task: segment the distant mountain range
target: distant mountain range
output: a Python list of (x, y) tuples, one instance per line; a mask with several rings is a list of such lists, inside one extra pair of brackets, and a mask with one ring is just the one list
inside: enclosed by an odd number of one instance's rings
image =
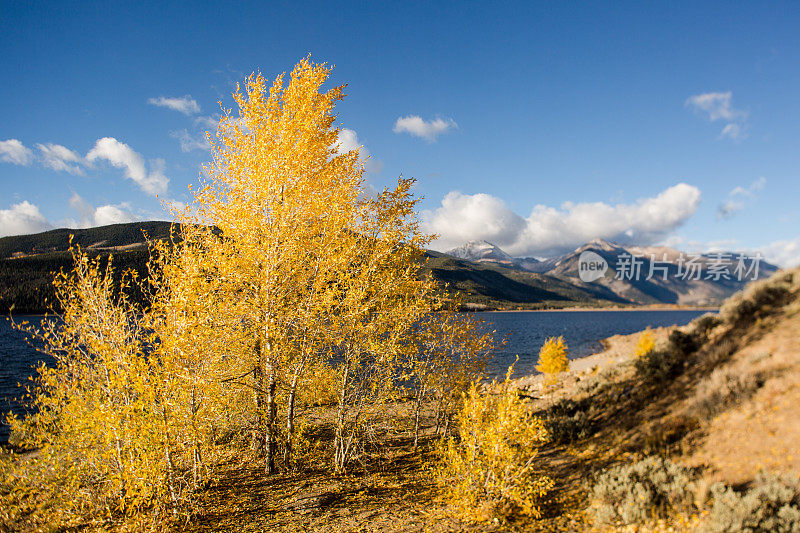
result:
[[(693, 306), (715, 306), (756, 278), (768, 277), (778, 269), (764, 260), (730, 252), (715, 254), (688, 254), (666, 247), (625, 246), (602, 240), (594, 240), (562, 256), (543, 260), (532, 258), (514, 258), (495, 245), (485, 241), (472, 241), (446, 252), (450, 256), (484, 267), (493, 267), (501, 272), (511, 270), (542, 275), (537, 281), (554, 285), (565, 282), (600, 306), (609, 303), (622, 303), (630, 305), (646, 305), (663, 304)], [(606, 265), (606, 271), (596, 279), (582, 279), (580, 274), (581, 260), (585, 253), (587, 258), (596, 253), (598, 261)]]
[[(719, 258), (710, 255), (692, 257), (673, 249), (660, 247), (627, 247), (597, 239), (561, 257), (544, 260), (512, 257), (495, 244), (484, 241), (473, 241), (444, 253), (428, 251), (423, 271), (430, 271), (451, 290), (462, 291), (469, 309), (530, 309), (656, 305), (714, 306), (747, 284), (728, 274), (728, 278), (712, 275)], [(162, 241), (171, 237), (170, 222), (151, 221), (121, 224), (85, 229), (59, 229), (37, 234), (0, 238), (0, 312), (37, 313), (47, 310), (54, 300), (52, 281), (54, 272), (70, 268), (69, 239), (91, 253), (101, 255), (114, 254), (118, 269), (134, 269), (144, 274), (148, 254), (145, 236)], [(605, 262), (607, 269), (597, 280), (585, 281), (580, 277), (581, 258), (592, 257), (588, 253), (596, 254), (595, 263)], [(702, 270), (699, 280), (681, 276), (689, 267), (681, 262), (689, 259)], [(758, 269), (759, 278), (768, 276), (778, 268), (762, 261)], [(728, 254), (728, 270), (732, 273), (739, 262), (741, 255)], [(633, 268), (623, 269), (630, 262), (639, 270), (639, 277), (633, 277)]]

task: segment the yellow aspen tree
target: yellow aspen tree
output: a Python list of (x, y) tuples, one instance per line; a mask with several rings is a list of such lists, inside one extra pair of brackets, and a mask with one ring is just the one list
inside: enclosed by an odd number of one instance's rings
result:
[(183, 229), (181, 242), (172, 244), (156, 243), (152, 248), (148, 282), (152, 296), (149, 308), (143, 317), (148, 330), (151, 349), (148, 356), (154, 364), (154, 384), (157, 401), (154, 408), (165, 428), (165, 455), (170, 473), (170, 494), (176, 499), (176, 475), (184, 476), (180, 484), (197, 490), (209, 477), (215, 454), (214, 440), (225, 427), (225, 410), (230, 400), (227, 396), (226, 381), (237, 369), (232, 367), (228, 354), (235, 351), (238, 343), (231, 335), (220, 336), (220, 330), (234, 330), (225, 320), (229, 317), (217, 311), (217, 294), (219, 283), (211, 263), (198, 242), (198, 235), (205, 235), (207, 228), (189, 227)]
[(567, 354), (567, 346), (562, 336), (547, 338), (544, 344), (540, 350), (536, 369), (547, 376), (547, 382), (552, 383), (558, 379), (558, 375), (569, 370), (569, 360)]
[(504, 382), (491, 384), (492, 393), (481, 392), (474, 382), (463, 397), (458, 426), (458, 437), (443, 440), (437, 449), (438, 460), (434, 468), (434, 474), (443, 491), (445, 497), (462, 519), (478, 522), (489, 522), (496, 519), (509, 519), (521, 516), (537, 518), (541, 515), (540, 506), (543, 498), (554, 486), (553, 480), (537, 472), (535, 461), (540, 447), (549, 441), (549, 434), (542, 420), (532, 415), (529, 409), (520, 398), (510, 379), (512, 370), (510, 367)]
[(651, 329), (649, 327), (639, 335), (637, 339), (637, 343), (635, 349), (635, 357), (641, 357), (651, 352), (655, 347), (655, 337)]
[(414, 324), (429, 311), (428, 297), (437, 289), (431, 277), (419, 278), (418, 273), (423, 254), (421, 245), (429, 240), (419, 232), (413, 209), (416, 202), (409, 193), (413, 180), (401, 179), (396, 190), (386, 190), (363, 204), (358, 230), (348, 244), (350, 265), (341, 271), (337, 284), (340, 291), (333, 316), (335, 321), (334, 331), (338, 337), (337, 348), (340, 360), (340, 382), (334, 444), (334, 469), (341, 473), (363, 442), (364, 428), (368, 420), (365, 411), (376, 412), (394, 389), (394, 378), (401, 364), (403, 351)]
[(331, 70), (325, 65), (315, 65), (305, 58), (293, 69), (288, 85), (280, 75), (268, 91), (264, 77), (255, 74), (233, 95), (239, 107), (239, 117), (232, 117), (228, 111), (221, 121), (213, 145), (213, 163), (206, 168), (209, 180), (195, 195), (196, 214), (185, 213), (181, 221), (215, 226), (219, 233), (210, 233), (204, 247), (214, 259), (217, 275), (225, 282), (218, 305), (238, 321), (238, 328), (250, 344), (248, 351), (240, 354), (240, 364), (247, 374), (254, 394), (253, 436), (256, 449), (264, 456), (267, 472), (274, 472), (278, 438), (278, 382), (289, 373), (300, 374), (306, 365), (305, 355), (314, 351), (313, 344), (303, 344), (299, 339), (325, 327), (330, 292), (339, 271), (337, 255), (341, 237), (356, 230), (359, 196), (363, 191), (363, 163), (356, 150), (337, 155), (338, 128), (333, 127), (335, 102), (342, 98), (342, 86), (320, 92)]
[[(397, 186), (370, 197), (364, 185), (364, 163), (357, 150), (340, 153), (333, 105), (343, 97), (343, 86), (321, 92), (331, 70), (326, 64), (314, 65), (307, 57), (294, 68), (287, 84), (280, 75), (268, 90), (263, 76), (254, 74), (234, 95), (240, 111), (236, 118), (227, 110), (212, 141), (213, 163), (206, 168), (208, 179), (195, 194), (194, 206), (178, 218), (188, 226), (214, 228), (203, 233), (201, 248), (216, 277), (216, 312), (227, 317), (218, 332), (220, 338), (231, 336), (238, 371), (230, 374), (253, 392), (251, 424), (254, 448), (263, 456), (267, 473), (275, 472), (279, 446), (284, 445), (284, 461), (291, 461), (298, 389), (308, 368), (335, 370), (338, 379), (333, 468), (342, 472), (362, 442), (365, 425), (397, 388), (395, 383), (412, 342), (415, 325), (436, 310), (433, 297), (440, 289), (431, 276), (420, 277), (419, 270), (424, 260), (424, 247), (432, 239), (420, 231), (411, 179), (399, 178)], [(277, 416), (286, 414), (286, 423), (281, 427)]]
[(31, 396), (34, 414), (23, 420), (14, 420), (12, 424), (13, 437), (20, 445), (39, 448), (39, 459), (49, 464), (59, 477), (52, 482), (61, 490), (73, 489), (73, 498), (68, 505), (92, 508), (109, 512), (134, 510), (155, 504), (159, 506), (169, 502), (163, 489), (169, 485), (164, 459), (163, 426), (153, 416), (152, 406), (156, 403), (152, 361), (146, 357), (146, 334), (141, 321), (141, 310), (135, 307), (126, 296), (127, 289), (136, 281), (126, 275), (117, 283), (110, 256), (105, 266), (101, 259), (87, 257), (78, 250), (73, 250), (75, 266), (72, 272), (60, 274), (55, 281), (56, 293), (64, 313), (58, 318), (45, 320), (41, 326), (27, 329), (38, 339), (40, 349), (55, 358), (54, 368), (40, 367)]

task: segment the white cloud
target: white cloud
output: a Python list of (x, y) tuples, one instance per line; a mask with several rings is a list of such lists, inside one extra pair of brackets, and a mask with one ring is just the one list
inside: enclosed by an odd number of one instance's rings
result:
[(83, 175), (83, 171), (81, 167), (85, 162), (79, 154), (61, 145), (50, 143), (37, 144), (42, 165), (57, 171), (65, 171), (69, 173)]
[(200, 113), (201, 109), (199, 105), (190, 95), (188, 95), (181, 97), (166, 97), (162, 96), (157, 98), (151, 98), (147, 100), (149, 104), (161, 107), (165, 107), (182, 113), (186, 115), (190, 115)]
[(211, 143), (204, 133), (194, 136), (186, 129), (181, 129), (183, 130), (171, 131), (170, 136), (177, 139), (180, 143), (181, 151), (186, 153), (195, 150), (209, 151), (211, 148)]
[(4, 141), (0, 141), (0, 161), (24, 166), (30, 164), (33, 155), (31, 150), (26, 147), (17, 139), (9, 139)]
[(398, 118), (393, 129), (394, 133), (401, 133), (405, 132), (415, 136), (423, 138), (430, 142), (434, 142), (439, 135), (452, 128), (457, 128), (457, 124), (451, 119), (447, 119), (437, 118), (433, 120), (427, 121), (416, 115), (411, 115)]
[(709, 120), (714, 121), (721, 119), (727, 122), (731, 122), (741, 117), (744, 113), (737, 110), (732, 107), (732, 91), (725, 92), (707, 93), (690, 96), (686, 101), (686, 105), (692, 108), (697, 112), (703, 112), (708, 114)]
[(499, 246), (512, 255), (519, 256), (529, 255), (546, 256), (563, 253), (594, 239), (599, 238), (630, 244), (649, 244), (663, 240), (695, 213), (699, 205), (701, 194), (698, 188), (684, 183), (680, 183), (663, 191), (655, 197), (642, 199), (632, 204), (609, 205), (601, 202), (589, 203), (564, 203), (559, 209), (538, 204), (527, 218), (514, 213), (502, 200), (487, 194), (466, 195), (455, 191), (448, 193), (442, 201), (442, 205), (434, 211), (422, 211), (423, 228), (428, 232), (440, 234), (432, 247), (439, 250), (447, 250), (470, 240), (486, 240)]
[(215, 130), (219, 124), (220, 120), (220, 115), (213, 115), (211, 116), (201, 116), (195, 118), (195, 123), (206, 127)]
[(526, 220), (512, 211), (501, 199), (482, 193), (471, 195), (466, 195), (456, 191), (451, 191), (443, 199), (440, 207), (433, 211), (425, 211), (421, 212), (424, 228), (431, 233), (440, 235), (434, 246), (441, 250), (453, 248), (471, 240), (486, 240), (503, 247), (516, 243), (524, 232), (527, 225)]
[(93, 224), (94, 207), (86, 201), (77, 193), (74, 191), (69, 201), (69, 206), (80, 214), (80, 220), (76, 222), (71, 220), (66, 224), (70, 227), (78, 227), (82, 228), (89, 227)]
[(800, 266), (800, 238), (796, 238), (789, 240), (783, 240), (775, 241), (764, 246), (758, 250), (764, 257), (768, 261), (784, 268), (788, 268)]
[(0, 237), (11, 235), (15, 235), (35, 233), (47, 230), (52, 227), (39, 210), (37, 206), (27, 201), (12, 205), (9, 209), (0, 209)]
[(124, 168), (126, 176), (134, 181), (147, 193), (154, 194), (164, 193), (167, 189), (169, 180), (164, 174), (164, 161), (160, 159), (151, 161), (151, 173), (147, 173), (143, 157), (125, 144), (112, 137), (106, 137), (98, 140), (85, 158), (89, 161), (95, 161), (102, 158), (118, 168)]
[(800, 238), (794, 238), (774, 241), (758, 247), (742, 247), (737, 239), (724, 239), (710, 242), (692, 241), (685, 243), (684, 250), (696, 253), (706, 253), (710, 254), (724, 252), (740, 253), (752, 257), (759, 255), (766, 261), (782, 268), (790, 268), (800, 266)]
[(359, 142), (357, 134), (353, 129), (343, 128), (339, 130), (338, 138), (337, 153), (340, 155), (357, 149), (361, 158), (365, 160), (365, 170), (372, 174), (377, 174), (381, 172), (383, 168), (383, 161), (372, 158), (370, 152), (364, 145)]
[(732, 91), (726, 92), (713, 92), (690, 96), (685, 102), (685, 106), (690, 108), (696, 113), (707, 116), (708, 120), (712, 122), (719, 120), (726, 122), (718, 138), (729, 138), (736, 141), (744, 139), (746, 135), (746, 123), (748, 115), (745, 111), (735, 109), (732, 104)]
[(80, 219), (77, 221), (73, 219), (68, 219), (65, 224), (69, 227), (76, 227), (83, 228), (130, 222), (135, 221), (142, 220), (142, 217), (134, 214), (129, 203), (125, 202), (117, 204), (108, 204), (97, 207), (96, 208), (84, 199), (77, 193), (73, 193), (69, 201), (70, 207), (79, 213)]
[(766, 185), (766, 178), (762, 176), (753, 182), (746, 188), (738, 186), (731, 190), (726, 199), (720, 205), (717, 210), (717, 219), (731, 218), (737, 212), (741, 210), (745, 207), (745, 200), (756, 198)]
[(737, 141), (744, 139), (746, 135), (745, 127), (742, 125), (734, 123), (729, 123), (724, 127), (719, 136), (720, 139), (727, 138)]
[(139, 218), (131, 212), (129, 203), (124, 203), (114, 205), (108, 204), (96, 208), (93, 215), (93, 219), (94, 225), (99, 226), (114, 224), (125, 223), (139, 220)]

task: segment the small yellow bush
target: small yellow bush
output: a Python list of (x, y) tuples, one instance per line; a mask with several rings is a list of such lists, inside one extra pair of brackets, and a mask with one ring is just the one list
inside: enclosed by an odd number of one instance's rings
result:
[(437, 449), (438, 460), (434, 468), (434, 473), (447, 501), (464, 521), (483, 522), (515, 516), (540, 517), (540, 500), (554, 485), (553, 480), (536, 472), (534, 463), (539, 447), (550, 439), (542, 420), (532, 415), (509, 382), (510, 372), (500, 387), (500, 394), (481, 394), (474, 382), (464, 397), (458, 427), (460, 439), (451, 438), (440, 443)]
[(567, 355), (568, 348), (562, 336), (548, 338), (540, 350), (536, 370), (540, 371), (548, 376), (547, 380), (551, 382), (555, 381), (559, 373), (569, 371), (569, 361)]
[(651, 329), (649, 327), (639, 335), (635, 351), (635, 357), (641, 357), (650, 353), (655, 347), (655, 337)]

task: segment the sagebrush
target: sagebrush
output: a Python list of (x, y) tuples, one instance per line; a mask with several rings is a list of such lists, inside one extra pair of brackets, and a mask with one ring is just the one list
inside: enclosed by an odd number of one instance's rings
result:
[(747, 491), (738, 492), (722, 483), (716, 483), (711, 488), (712, 505), (708, 517), (699, 530), (704, 533), (792, 533), (800, 531), (800, 478), (794, 475), (770, 475), (761, 473)]
[(654, 518), (666, 516), (671, 512), (689, 509), (692, 505), (694, 486), (692, 471), (667, 459), (657, 456), (652, 456), (634, 463), (613, 467), (604, 471), (597, 477), (590, 490), (590, 501), (589, 514), (597, 524), (632, 524), (643, 523)]

